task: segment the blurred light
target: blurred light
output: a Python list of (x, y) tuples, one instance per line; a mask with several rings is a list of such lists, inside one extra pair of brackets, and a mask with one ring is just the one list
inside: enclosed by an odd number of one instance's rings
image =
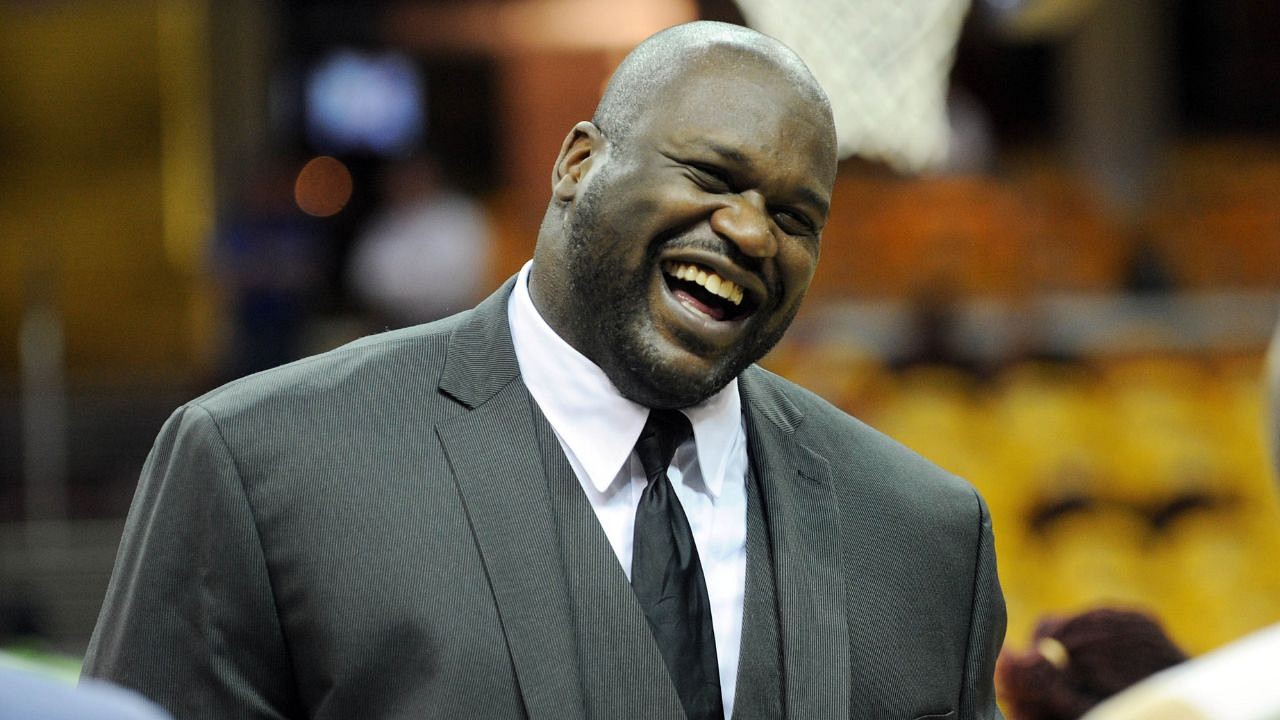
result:
[(397, 154), (409, 149), (422, 135), (425, 122), (425, 93), (419, 71), (408, 57), (397, 52), (365, 53), (344, 49), (330, 54), (311, 71), (306, 84), (306, 125), (309, 140), (316, 149), (336, 153), (367, 151), (379, 154)]
[(348, 169), (341, 161), (329, 156), (319, 156), (309, 161), (298, 174), (294, 189), (295, 200), (299, 208), (310, 215), (321, 217), (331, 216), (341, 211), (351, 197), (353, 186), (352, 178)]
[(1090, 14), (1098, 4), (1097, 0), (986, 0), (986, 5), (995, 12), (1000, 27), (1006, 32), (1017, 38), (1030, 39), (1048, 37), (1060, 37), (1074, 30), (1087, 20)]

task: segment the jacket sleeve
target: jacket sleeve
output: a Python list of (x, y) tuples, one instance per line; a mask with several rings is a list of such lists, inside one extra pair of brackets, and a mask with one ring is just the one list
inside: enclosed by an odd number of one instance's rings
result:
[(1003, 716), (996, 703), (994, 687), (994, 667), (1004, 639), (1006, 628), (1006, 609), (997, 573), (991, 517), (985, 502), (975, 493), (979, 509), (979, 529), (964, 682), (960, 702), (960, 719), (965, 720), (1002, 720)]
[(237, 465), (212, 416), (197, 404), (178, 409), (165, 424), (144, 466), (128, 518), (105, 599), (87, 653), (82, 676), (109, 680), (136, 690), (168, 709), (178, 718), (282, 718), (297, 714), (292, 672), (255, 519)]

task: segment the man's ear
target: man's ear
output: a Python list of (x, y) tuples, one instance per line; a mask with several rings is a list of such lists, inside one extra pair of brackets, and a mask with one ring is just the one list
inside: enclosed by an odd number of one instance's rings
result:
[(605, 139), (596, 126), (589, 121), (581, 121), (574, 126), (564, 140), (553, 169), (552, 188), (554, 197), (563, 201), (570, 201), (576, 197), (579, 184), (598, 156), (602, 155), (605, 149)]

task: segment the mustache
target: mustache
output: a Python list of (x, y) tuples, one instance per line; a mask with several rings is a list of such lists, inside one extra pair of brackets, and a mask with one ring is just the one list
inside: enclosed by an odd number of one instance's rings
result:
[(709, 237), (701, 234), (685, 234), (676, 229), (658, 236), (650, 245), (648, 253), (651, 261), (656, 261), (657, 256), (667, 250), (697, 250), (726, 257), (734, 264), (764, 279), (763, 260), (745, 254), (734, 243), (714, 235)]
[(732, 242), (715, 235), (708, 236), (700, 233), (683, 231), (678, 229), (659, 235), (650, 245), (647, 253), (649, 265), (657, 265), (659, 256), (662, 252), (672, 250), (695, 250), (726, 257), (734, 264), (759, 278), (768, 290), (770, 298), (778, 298), (782, 296), (781, 280), (774, 274), (769, 274), (764, 271), (764, 259), (748, 256)]

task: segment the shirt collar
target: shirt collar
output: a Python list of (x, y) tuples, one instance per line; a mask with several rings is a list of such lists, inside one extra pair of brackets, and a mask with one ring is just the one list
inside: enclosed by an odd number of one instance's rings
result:
[[(532, 260), (523, 266), (507, 305), (512, 338), (523, 381), (568, 452), (575, 456), (593, 487), (603, 494), (627, 461), (648, 416), (649, 409), (622, 396), (600, 368), (557, 335), (535, 308), (527, 287)], [(709, 495), (718, 497), (725, 481), (725, 473), (733, 447), (743, 439), (740, 396), (736, 377), (716, 394), (694, 406), (681, 410), (691, 421), (699, 464)]]

